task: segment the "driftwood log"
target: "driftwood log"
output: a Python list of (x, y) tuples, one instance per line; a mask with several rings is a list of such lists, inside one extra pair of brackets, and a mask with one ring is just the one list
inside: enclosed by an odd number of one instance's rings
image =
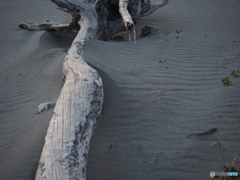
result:
[[(97, 27), (96, 38), (103, 40), (109, 40), (113, 35), (122, 30), (128, 29), (133, 34), (135, 29), (134, 25), (138, 22), (140, 18), (149, 15), (159, 8), (165, 6), (168, 2), (168, 0), (163, 0), (162, 2), (155, 4), (151, 4), (150, 0), (84, 0), (83, 5), (90, 4), (97, 14), (98, 28)], [(68, 24), (61, 24), (53, 22), (46, 22), (38, 24), (36, 23), (25, 22), (18, 25), (20, 28), (28, 30), (44, 30), (53, 32), (55, 31), (61, 33), (69, 32), (72, 33), (77, 33), (81, 27), (78, 22), (81, 18), (81, 10), (74, 5), (72, 0), (50, 0), (54, 3), (59, 7), (59, 9), (71, 14), (73, 20)], [(74, 3), (77, 3), (82, 0), (75, 0)]]
[(98, 73), (85, 62), (82, 55), (82, 49), (88, 39), (94, 37), (103, 40), (108, 40), (117, 32), (125, 28), (134, 34), (135, 30), (135, 25), (141, 17), (149, 15), (157, 9), (166, 5), (169, 0), (164, 0), (162, 3), (151, 5), (150, 0), (87, 0), (83, 1), (79, 0), (52, 0), (60, 9), (72, 15), (72, 22), (68, 24), (60, 24), (51, 22), (47, 22), (39, 24), (33, 23), (23, 23), (19, 24), (20, 28), (28, 30), (39, 30), (54, 31), (62, 33), (67, 32), (73, 33), (78, 32), (70, 48), (63, 64), (63, 78), (65, 82), (55, 108), (53, 116), (51, 118), (40, 160), (35, 178), (38, 180), (63, 180), (67, 179), (82, 180), (86, 180), (86, 168), (90, 141), (97, 119), (101, 112), (103, 101), (103, 88), (102, 81)]
[(50, 122), (39, 164), (35, 179), (61, 180), (66, 179), (86, 179), (86, 168), (88, 153), (90, 139), (93, 132), (93, 128), (96, 123), (96, 118), (100, 115), (103, 99), (103, 92), (102, 81), (97, 72), (84, 61), (82, 55), (82, 47), (89, 36), (94, 35), (97, 28), (97, 15), (94, 9), (89, 4), (84, 4), (80, 1), (75, 5), (81, 9), (81, 15), (82, 17), (78, 24), (82, 27), (72, 44), (65, 59), (63, 66), (63, 72), (65, 83), (62, 89), (54, 111), (54, 114)]

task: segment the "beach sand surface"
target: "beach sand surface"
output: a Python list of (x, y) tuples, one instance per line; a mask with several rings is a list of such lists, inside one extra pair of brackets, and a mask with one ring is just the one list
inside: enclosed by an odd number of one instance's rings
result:
[[(41, 1), (33, 0), (17, 1), (1, 0), (0, 5), (1, 16), (0, 19), (1, 26), (0, 31), (0, 63), (1, 61), (0, 70), (0, 180), (19, 180), (17, 179), (27, 180), (34, 179), (38, 163), (44, 143), (44, 140), (57, 98), (58, 98), (63, 85), (62, 76), (62, 64), (68, 48), (69, 48), (74, 37), (55, 35), (49, 32), (39, 31), (26, 31), (18, 28), (18, 24), (23, 21), (28, 22), (42, 22), (49, 20), (63, 22), (68, 18), (65, 13), (58, 10), (52, 2), (47, 0)], [(48, 111), (44, 111), (41, 115), (37, 112), (39, 104), (52, 101), (53, 102)]]
[[(143, 26), (152, 26), (154, 34), (138, 40), (137, 43), (125, 41), (119, 42), (105, 42), (97, 40), (90, 40), (84, 49), (84, 57), (87, 62), (98, 71), (103, 80), (104, 90), (104, 106), (92, 139), (89, 155), (87, 180), (132, 180), (183, 179), (210, 179), (209, 172), (214, 171), (219, 172), (239, 154), (240, 145), (239, 141), (240, 113), (240, 78), (235, 78), (230, 75), (232, 70), (240, 70), (240, 0), (234, 0), (201, 0), (171, 0), (167, 6), (142, 19), (137, 26), (138, 35)], [(70, 35), (58, 35), (42, 31), (37, 32), (20, 30), (17, 25), (22, 21), (43, 22), (47, 20), (64, 23), (69, 19), (69, 15), (56, 9), (55, 5), (49, 0), (38, 1), (34, 0), (15, 1), (4, 0), (0, 2), (1, 15), (0, 44), (0, 153), (0, 179), (7, 180), (13, 180), (17, 179), (28, 180), (34, 179), (48, 126), (55, 104), (41, 114), (37, 114), (37, 108), (40, 103), (52, 101), (55, 103), (63, 86), (61, 66), (74, 37)], [(186, 137), (190, 134), (204, 132), (212, 128), (218, 128), (216, 132), (207, 135)], [(221, 79), (229, 77), (233, 86), (223, 86)], [(214, 145), (220, 140), (222, 146)]]
[[(156, 34), (139, 40), (134, 45), (134, 42), (103, 42), (95, 40), (88, 43), (84, 52), (86, 61), (98, 70), (103, 79), (105, 98), (103, 111), (91, 142), (88, 166), (88, 180), (131, 180), (200, 179), (210, 179), (210, 171), (221, 172), (224, 166), (230, 164), (239, 153), (240, 145), (239, 141), (240, 137), (239, 129), (240, 125), (240, 80), (231, 76), (231, 71), (240, 69), (240, 23), (239, 19), (240, 13), (240, 2), (236, 0), (228, 1), (221, 0), (215, 1), (204, 0), (200, 1), (194, 0), (171, 0), (168, 5), (149, 16), (141, 20), (138, 29), (146, 25), (152, 26)], [(216, 132), (207, 135), (186, 137), (191, 134), (204, 132), (212, 128), (218, 128)], [(229, 77), (233, 84), (232, 86), (223, 86), (222, 79)], [(216, 145), (221, 140), (221, 146)]]

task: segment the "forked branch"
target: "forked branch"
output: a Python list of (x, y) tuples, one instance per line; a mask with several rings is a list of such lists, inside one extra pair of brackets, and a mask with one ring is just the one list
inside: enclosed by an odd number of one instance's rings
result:
[(141, 17), (148, 16), (159, 8), (165, 6), (168, 2), (168, 0), (164, 0), (163, 2), (152, 5), (150, 0), (87, 0), (83, 1), (79, 0), (50, 0), (54, 3), (62, 10), (72, 15), (72, 22), (68, 24), (61, 24), (50, 22), (45, 22), (40, 24), (32, 23), (21, 23), (19, 26), (20, 28), (28, 30), (39, 30), (54, 31), (62, 33), (66, 32), (71, 33), (75, 33), (79, 31), (80, 27), (78, 23), (81, 17), (80, 12), (86, 10), (89, 5), (96, 10), (98, 19), (98, 26), (96, 34), (98, 39), (105, 40), (109, 39), (116, 33), (124, 29), (124, 27), (131, 32), (133, 32), (135, 28), (134, 27)]

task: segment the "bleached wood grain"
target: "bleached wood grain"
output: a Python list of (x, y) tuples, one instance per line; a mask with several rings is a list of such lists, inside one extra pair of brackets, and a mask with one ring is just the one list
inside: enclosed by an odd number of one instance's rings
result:
[(82, 4), (78, 4), (74, 0), (68, 2), (72, 3), (81, 10), (81, 19), (79, 23), (82, 28), (78, 33), (69, 50), (63, 65), (63, 72), (65, 83), (61, 91), (60, 97), (57, 101), (54, 113), (51, 119), (45, 140), (45, 142), (39, 163), (35, 179), (40, 180), (46, 179), (47, 180), (82, 180), (86, 179), (86, 169), (88, 154), (90, 140), (98, 117), (101, 111), (103, 100), (103, 88), (102, 81), (98, 73), (85, 62), (82, 56), (82, 48), (89, 37), (95, 34), (97, 27), (97, 16), (95, 11), (91, 6), (86, 3)]

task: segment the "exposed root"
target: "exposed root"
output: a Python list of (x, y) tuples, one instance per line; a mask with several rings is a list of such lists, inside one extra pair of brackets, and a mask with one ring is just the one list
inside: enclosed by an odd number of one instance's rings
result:
[(32, 31), (33, 30), (40, 30), (53, 31), (61, 33), (67, 32), (71, 33), (75, 33), (79, 31), (80, 27), (78, 23), (80, 19), (80, 12), (85, 10), (87, 8), (87, 4), (91, 4), (92, 8), (96, 10), (98, 18), (98, 27), (96, 35), (96, 38), (103, 40), (109, 40), (113, 35), (122, 30), (124, 30), (124, 26), (130, 33), (129, 37), (133, 37), (134, 41), (136, 39), (135, 34), (135, 25), (141, 17), (149, 15), (155, 11), (159, 8), (165, 6), (168, 2), (168, 0), (164, 0), (163, 2), (152, 5), (150, 0), (87, 0), (83, 1), (79, 0), (50, 0), (57, 5), (59, 9), (72, 15), (72, 22), (68, 24), (63, 24), (51, 22), (45, 22), (40, 24), (32, 23), (21, 23), (19, 26), (20, 28)]

